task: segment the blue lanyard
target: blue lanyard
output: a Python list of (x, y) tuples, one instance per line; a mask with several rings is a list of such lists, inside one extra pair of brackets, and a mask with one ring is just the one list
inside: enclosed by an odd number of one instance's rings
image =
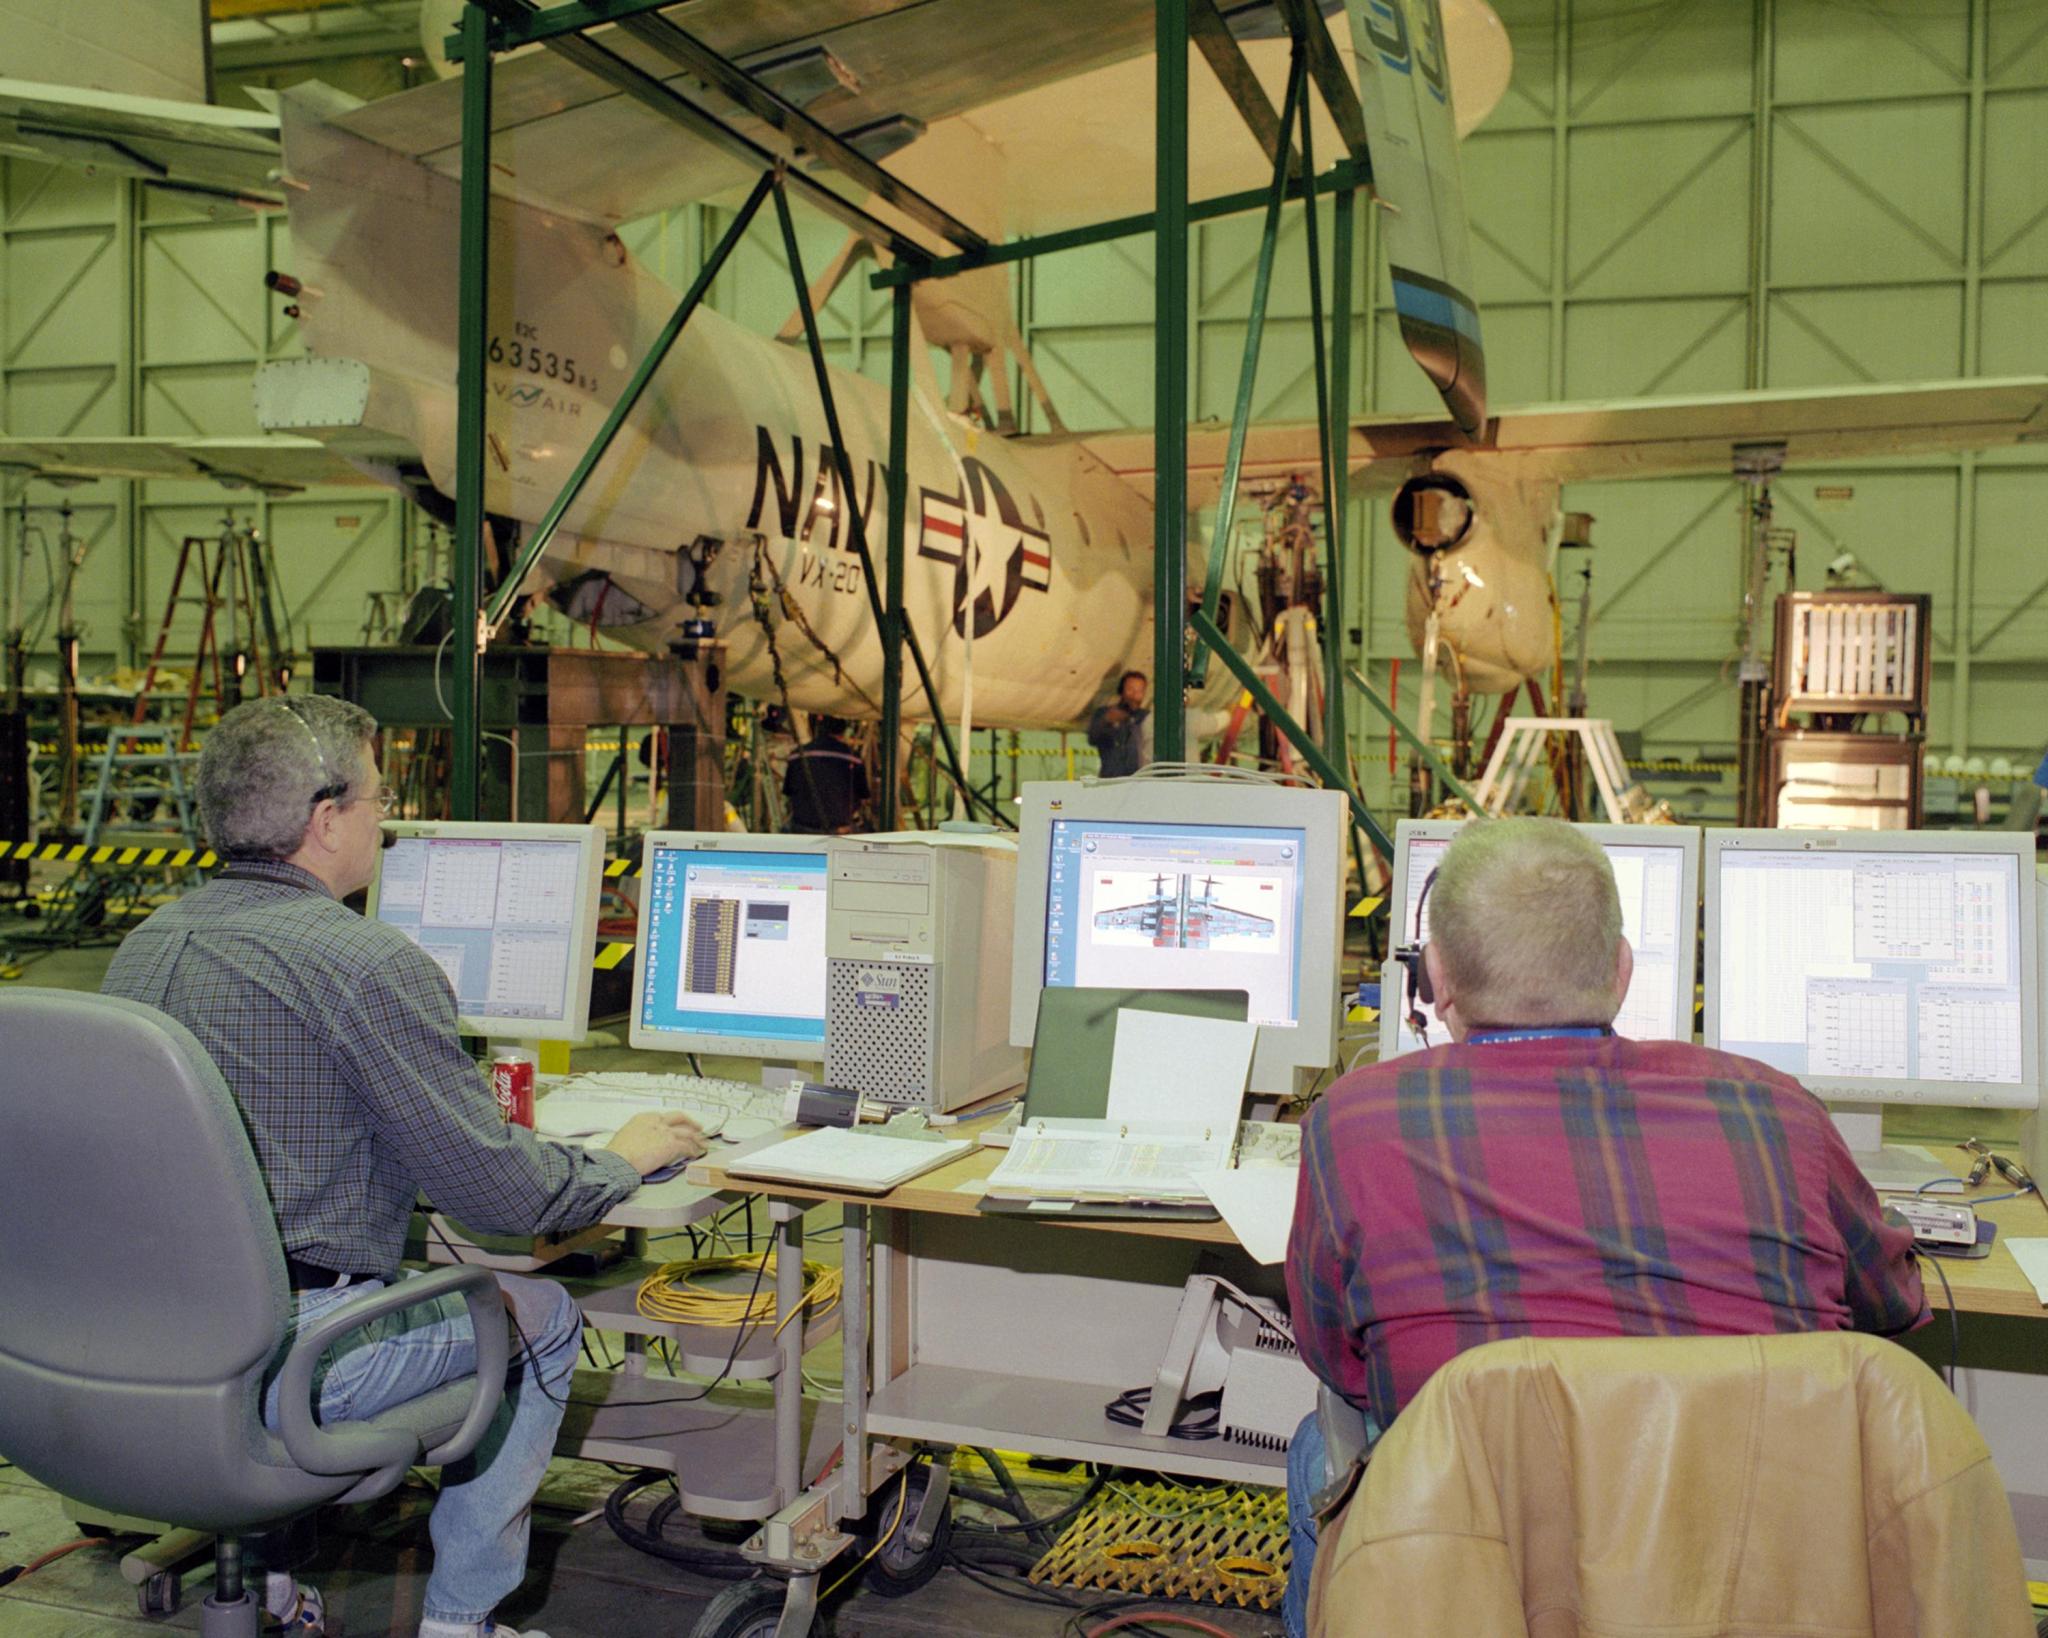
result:
[(1558, 1026), (1473, 1032), (1467, 1036), (1466, 1044), (1496, 1044), (1548, 1039), (1595, 1039), (1613, 1036), (1612, 1028), (1597, 1026)]

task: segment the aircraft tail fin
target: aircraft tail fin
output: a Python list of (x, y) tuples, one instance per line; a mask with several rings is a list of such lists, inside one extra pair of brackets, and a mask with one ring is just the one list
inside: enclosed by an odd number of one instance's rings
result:
[(1468, 439), (1480, 439), (1486, 426), (1485, 356), (1478, 309), (1473, 297), (1469, 232), (1464, 203), (1440, 0), (1347, 0), (1353, 54), (1373, 164), (1375, 190), (1388, 210), (1381, 223), (1402, 337), (1411, 354), (1435, 385), (1454, 421)]

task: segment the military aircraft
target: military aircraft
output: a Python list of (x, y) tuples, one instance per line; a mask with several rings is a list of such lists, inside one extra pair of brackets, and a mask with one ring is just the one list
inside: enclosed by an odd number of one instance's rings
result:
[(1208, 949), (1215, 937), (1272, 938), (1275, 934), (1275, 921), (1222, 903), (1216, 896), (1216, 878), (1206, 876), (1198, 893), (1190, 874), (1172, 876), (1155, 875), (1152, 895), (1144, 901), (1095, 913), (1094, 926), (1101, 931), (1136, 931), (1146, 936), (1155, 947)]
[[(1478, 312), (1470, 297), (1455, 142), (1506, 84), (1506, 34), (1481, 0), (1350, 0), (1336, 53), (1368, 133), (1403, 336), (1446, 403), (1445, 417), (1355, 420), (1344, 453), (1355, 480), (1392, 491), (1395, 530), (1413, 555), (1407, 625), (1429, 671), (1446, 654), (1463, 689), (1500, 692), (1549, 668), (1556, 646), (1551, 560), (1559, 484), (1574, 478), (1727, 469), (1736, 442), (1782, 441), (1788, 461), (1984, 446), (2048, 433), (2048, 383), (1988, 382), (1488, 411)], [(820, 198), (804, 119), (885, 160), (891, 195), (830, 194), (930, 249), (934, 209), (984, 235), (1043, 229), (1151, 203), (1150, 0), (1037, 0), (1033, 7), (989, 8), (969, 0), (819, 0), (801, 11), (699, 0), (589, 36), (643, 80), (688, 92)], [(606, 635), (657, 653), (707, 614), (726, 646), (729, 687), (844, 716), (877, 712), (882, 659), (847, 521), (851, 501), (880, 538), (887, 399), (879, 384), (843, 369), (831, 376), (857, 495), (842, 495), (814, 382), (802, 353), (700, 309), (555, 536), (527, 586)], [(279, 98), (272, 149), (252, 121), (0, 81), (0, 142), (77, 163), (93, 152), (235, 200), (280, 198), (291, 219), (290, 290), (309, 356), (265, 366), (256, 385), (259, 422), (281, 435), (203, 468), (251, 482), (303, 480), (307, 441), (446, 513), (455, 485), (455, 219), (460, 85), (451, 79), (366, 105), (308, 86)], [(923, 346), (910, 436), (906, 609), (931, 652), (940, 710), (981, 724), (1071, 726), (1125, 667), (1150, 668), (1153, 449), (1149, 433), (1014, 435), (1003, 358), (1020, 357), (1001, 267), (916, 287), (915, 323), (953, 369), (944, 391)], [(748, 178), (729, 146), (657, 118), (583, 58), (534, 49), (495, 66), (487, 503), (501, 551), (546, 511), (676, 300), (617, 237), (621, 220), (724, 194)], [(1257, 186), (1271, 161), (1223, 79), (1191, 77), (1191, 194)], [(1288, 45), (1270, 5), (1222, 3), (1215, 11), (1270, 106), (1288, 74)], [(1245, 484), (1315, 483), (1316, 429), (1253, 427), (1241, 472)], [(711, 89), (675, 55), (681, 30), (695, 47), (745, 69), (775, 93), (769, 119)], [(39, 471), (121, 470), (104, 451), (40, 439), (0, 453)], [(1198, 427), (1188, 440), (1194, 505), (1217, 498), (1229, 429)], [(1302, 572), (1282, 599), (1299, 637), (1317, 577)], [(1317, 96), (1318, 153), (1336, 152), (1342, 132)], [(862, 257), (856, 234), (817, 283), (821, 291)], [(1198, 704), (1220, 708), (1237, 690), (1217, 671)], [(1234, 603), (1224, 625), (1243, 644), (1255, 623)], [(906, 695), (907, 716), (930, 716), (934, 703)]]

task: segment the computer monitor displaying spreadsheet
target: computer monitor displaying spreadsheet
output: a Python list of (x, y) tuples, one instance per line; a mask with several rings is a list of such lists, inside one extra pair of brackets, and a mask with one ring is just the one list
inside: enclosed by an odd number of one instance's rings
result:
[(455, 995), (459, 1026), (467, 1033), (513, 1039), (579, 1040), (586, 1034), (603, 854), (603, 832), (596, 826), (405, 820), (385, 826), (391, 842), (381, 853), (367, 908), (369, 916), (401, 931), (440, 965)]
[(645, 838), (634, 1003), (628, 1038), (636, 1048), (795, 1061), (823, 1060), (826, 1016), (827, 838), (716, 832), (652, 832)]
[(1335, 1049), (1337, 964), (1342, 934), (1344, 796), (1340, 793), (1225, 779), (1165, 778), (1130, 782), (1029, 784), (1023, 788), (1010, 1038), (1013, 1045), (1031, 1045), (1041, 990), (1048, 987), (1244, 991), (1250, 1020), (1260, 1026), (1250, 1085), (1257, 1091), (1289, 1092), (1294, 1069), (1327, 1067)]
[[(1646, 1040), (1691, 1040), (1701, 833), (1693, 827), (1588, 824), (1575, 827), (1600, 844), (1614, 870), (1625, 931), (1634, 956), (1634, 976), (1613, 1028), (1624, 1037)], [(1464, 820), (1406, 820), (1397, 825), (1390, 893), (1390, 941), (1397, 945), (1416, 940), (1418, 908), (1421, 914), (1421, 942), (1428, 938), (1428, 910), (1422, 891)], [(1424, 1046), (1411, 1023), (1405, 970), (1390, 961), (1383, 971), (1380, 1057), (1384, 1059)], [(1447, 1045), (1449, 1036), (1431, 1008), (1423, 1007), (1429, 1046)]]
[(1799, 830), (1727, 832), (1710, 835), (1706, 856), (1706, 1042), (1790, 1072), (1816, 1093), (1840, 1100), (2032, 1107), (2039, 1093), (2033, 835), (1957, 832), (1831, 833)]

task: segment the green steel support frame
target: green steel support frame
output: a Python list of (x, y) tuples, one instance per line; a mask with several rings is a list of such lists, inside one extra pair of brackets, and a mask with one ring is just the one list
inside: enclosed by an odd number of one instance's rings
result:
[(889, 443), (887, 466), (888, 532), (884, 547), (883, 687), (880, 755), (881, 793), (879, 820), (883, 831), (897, 828), (901, 775), (900, 760), (904, 574), (904, 546), (908, 507), (908, 413), (911, 376), (912, 287), (906, 283), (893, 289), (892, 307)]
[(1187, 617), (1197, 637), (1208, 646), (1321, 779), (1327, 788), (1344, 792), (1350, 804), (1355, 826), (1362, 828), (1382, 857), (1392, 858), (1392, 840), (1375, 819), (1343, 771), (1269, 690), (1248, 661), (1231, 646), (1222, 630), (1198, 608)]
[[(794, 282), (807, 345), (820, 398), (852, 543), (862, 566), (864, 590), (886, 655), (891, 635), (899, 635), (910, 654), (932, 714), (933, 733), (942, 750), (950, 776), (972, 812), (975, 793), (964, 773), (934, 680), (914, 631), (905, 621), (893, 626), (888, 618), (868, 542), (852, 466), (846, 447), (800, 250), (780, 173), (773, 178), (776, 208), (790, 274)], [(999, 825), (1008, 822), (999, 808), (991, 808), (990, 818)], [(899, 556), (902, 535), (894, 536)], [(892, 404), (892, 445), (894, 441), (894, 409)]]
[(1186, 592), (1188, 363), (1188, 195), (1187, 62), (1189, 36), (1186, 0), (1158, 0), (1156, 18), (1157, 76), (1157, 132), (1154, 240), (1156, 280), (1154, 473), (1155, 477), (1154, 660), (1152, 722), (1155, 760), (1170, 763), (1185, 760)]
[(1400, 717), (1397, 710), (1370, 682), (1357, 667), (1347, 664), (1341, 673), (1387, 721), (1399, 736), (1422, 758), (1453, 796), (1467, 804), (1475, 815), (1482, 810), (1475, 794), (1459, 780), (1446, 761)]
[(494, 594), (484, 621), (490, 635), (495, 636), (517, 596), (519, 586), (552, 541), (564, 515), (574, 503), (641, 397), (754, 219), (774, 183), (772, 174), (764, 174), (635, 370), (607, 418)]
[(486, 527), (484, 499), (488, 316), (493, 23), (487, 11), (473, 0), (463, 13), (461, 32), (468, 61), (462, 89), (459, 263), (456, 478), (457, 498), (450, 650), (452, 665), (451, 815), (459, 821), (478, 818), (481, 740), (478, 692), (480, 665), (479, 613), (483, 533)]
[[(1304, 57), (1298, 47), (1292, 57), (1280, 125), (1279, 151), (1267, 203), (1248, 316), (1246, 338), (1217, 509), (1205, 565), (1202, 609), (1211, 622), (1217, 622), (1232, 536), (1244, 446), (1250, 422), (1283, 202), (1294, 157), (1290, 140), (1305, 79)], [(1206, 683), (1208, 652), (1205, 646), (1197, 651), (1191, 667), (1192, 681), (1198, 687)], [(1300, 168), (1309, 175), (1306, 162)]]

